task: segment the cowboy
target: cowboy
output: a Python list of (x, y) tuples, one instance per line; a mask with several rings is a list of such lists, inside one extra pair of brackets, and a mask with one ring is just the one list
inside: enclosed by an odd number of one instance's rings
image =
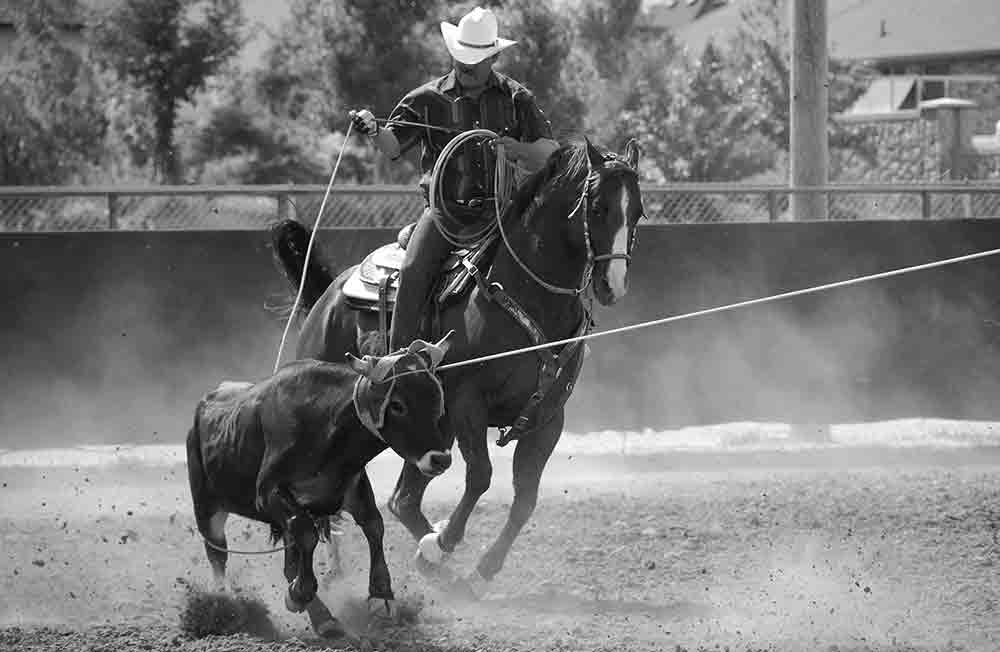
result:
[(437, 272), (456, 241), (460, 241), (482, 231), (486, 220), (495, 219), (494, 191), (489, 159), (483, 154), (484, 143), (463, 146), (441, 177), (443, 208), (430, 209), (430, 176), (439, 155), (453, 137), (469, 129), (487, 129), (498, 134), (509, 160), (528, 173), (539, 169), (559, 144), (553, 140), (549, 123), (526, 88), (514, 80), (493, 70), (499, 53), (517, 42), (499, 37), (497, 19), (490, 9), (474, 8), (455, 25), (444, 21), (439, 25), (453, 64), (450, 73), (415, 89), (402, 98), (382, 129), (369, 109), (352, 112), (353, 127), (370, 138), (377, 150), (394, 161), (419, 142), (421, 146), (420, 164), (423, 174), (420, 184), (425, 200), (425, 209), (410, 234), (401, 268), (390, 330), (390, 351), (399, 350), (418, 338), (421, 317)]

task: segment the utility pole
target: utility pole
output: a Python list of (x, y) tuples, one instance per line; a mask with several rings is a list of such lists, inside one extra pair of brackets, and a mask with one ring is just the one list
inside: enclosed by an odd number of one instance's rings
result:
[[(828, 75), (827, 0), (790, 0), (791, 77), (790, 120), (790, 178), (792, 187), (827, 185), (829, 160), (827, 127), (828, 109)], [(825, 220), (829, 218), (826, 193), (793, 193), (790, 202), (792, 220)]]

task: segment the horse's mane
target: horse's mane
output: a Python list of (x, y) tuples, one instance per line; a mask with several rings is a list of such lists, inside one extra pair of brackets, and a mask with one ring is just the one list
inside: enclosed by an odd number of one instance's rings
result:
[[(584, 141), (568, 143), (560, 147), (551, 154), (542, 168), (529, 176), (517, 187), (508, 207), (508, 220), (521, 219), (532, 204), (544, 189), (582, 181), (586, 177), (588, 170), (588, 144)], [(609, 155), (604, 148), (594, 145), (604, 156)]]

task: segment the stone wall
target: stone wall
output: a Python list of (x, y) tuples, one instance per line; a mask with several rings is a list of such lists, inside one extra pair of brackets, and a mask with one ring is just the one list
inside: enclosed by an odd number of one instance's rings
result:
[[(978, 134), (991, 134), (995, 132), (997, 122), (1000, 118), (1000, 83), (969, 82), (971, 83), (951, 83), (948, 91), (950, 96), (973, 101), (979, 106), (975, 116), (974, 132)], [(950, 74), (980, 74), (1000, 76), (1000, 56), (973, 62), (959, 62), (952, 65)]]
[[(944, 180), (946, 173), (939, 165), (939, 135), (937, 125), (933, 119), (917, 118), (910, 120), (858, 124), (847, 127), (850, 132), (863, 138), (875, 153), (874, 164), (858, 153), (840, 154), (831, 168), (831, 181), (838, 182), (892, 183), (897, 182), (932, 182)], [(1000, 119), (1000, 84), (977, 81), (973, 82), (948, 82), (947, 96), (976, 102), (977, 109), (969, 112), (975, 134), (994, 134)], [(950, 64), (947, 74), (1000, 75), (1000, 56), (974, 61), (961, 61)], [(1000, 179), (1000, 161), (995, 157), (983, 157), (971, 167), (973, 179)], [(924, 70), (916, 68), (907, 72), (920, 75)]]
[(875, 122), (847, 127), (852, 133), (863, 138), (874, 153), (874, 162), (862, 154), (841, 152), (832, 154), (839, 158), (831, 168), (831, 181), (842, 183), (870, 183), (931, 182), (938, 180), (938, 137), (936, 123), (922, 118), (902, 121)]

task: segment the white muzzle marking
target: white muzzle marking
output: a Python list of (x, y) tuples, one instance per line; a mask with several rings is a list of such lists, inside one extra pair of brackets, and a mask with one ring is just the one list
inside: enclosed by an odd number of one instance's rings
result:
[(426, 475), (438, 475), (443, 472), (443, 469), (437, 469), (432, 462), (432, 456), (444, 455), (448, 454), (444, 451), (436, 451), (432, 450), (425, 453), (418, 461), (416, 465), (421, 472)]
[[(606, 280), (614, 298), (619, 299), (626, 294), (627, 270), (628, 260), (621, 258), (616, 258), (609, 261), (606, 274)], [(619, 201), (621, 210), (622, 222), (614, 237), (611, 254), (628, 254), (629, 235), (628, 228), (628, 213), (630, 198), (627, 188), (623, 186), (620, 191), (621, 192)]]

